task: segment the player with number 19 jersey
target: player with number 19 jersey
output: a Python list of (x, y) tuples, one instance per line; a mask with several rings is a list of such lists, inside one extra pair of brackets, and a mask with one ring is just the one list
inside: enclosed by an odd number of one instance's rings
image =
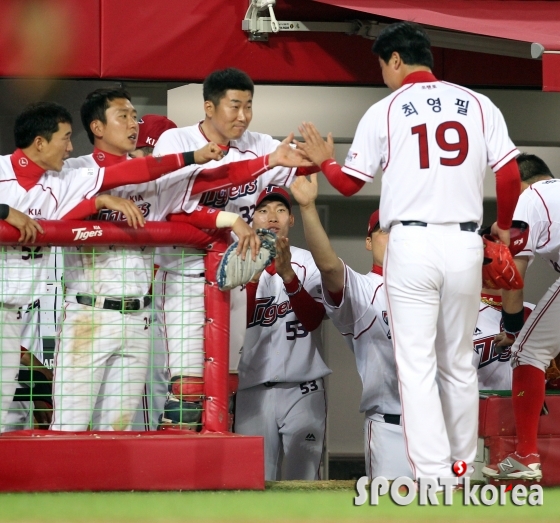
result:
[[(402, 87), (371, 107), (362, 118), (342, 171), (369, 183), (380, 164), (383, 171), (380, 212), (382, 229), (387, 231), (397, 222), (412, 220), (433, 224), (475, 222), (480, 225), (482, 216), (483, 184), (486, 163), (496, 172), (520, 153), (509, 138), (502, 114), (487, 97), (460, 86), (437, 80), (430, 74), (433, 81), (425, 77), (430, 73), (419, 72), (408, 75)], [(414, 187), (413, 191), (404, 191), (403, 187)]]

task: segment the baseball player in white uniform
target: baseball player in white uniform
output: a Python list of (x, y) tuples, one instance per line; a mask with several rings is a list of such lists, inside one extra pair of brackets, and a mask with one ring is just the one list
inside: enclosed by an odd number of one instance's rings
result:
[[(494, 338), (503, 331), (501, 290), (483, 289), (481, 294), (478, 318), (473, 336), (473, 364), (477, 371), (479, 390), (512, 390), (511, 347), (498, 347)], [(524, 312), (526, 319), (534, 307), (534, 304), (524, 303)]]
[(373, 254), (373, 268), (368, 274), (359, 274), (346, 265), (336, 254), (321, 223), (315, 206), (318, 190), (316, 175), (311, 175), (311, 182), (299, 177), (290, 188), (300, 207), (307, 244), (321, 273), (324, 301), (327, 313), (355, 355), (357, 368), (362, 380), (363, 389), (360, 407), (360, 411), (365, 413), (364, 426), (364, 440), (366, 473), (370, 479), (381, 475), (391, 480), (401, 476), (413, 477), (407, 458), (401, 421), (402, 415), (395, 361), (388, 319), (382, 267), (388, 235), (379, 229), (379, 210), (372, 213), (368, 225), (365, 248)]
[[(40, 219), (61, 219), (82, 201), (95, 195), (107, 181), (103, 169), (63, 169), (64, 160), (72, 150), (71, 140), (72, 118), (68, 111), (58, 104), (45, 102), (30, 105), (17, 117), (14, 132), (17, 149), (13, 155), (0, 157), (0, 181), (3, 191), (3, 201), (15, 209), (21, 209), (29, 216)], [(45, 293), (47, 258), (40, 247), (11, 247), (1, 247), (2, 256), (0, 262), (2, 266), (0, 324), (1, 409), (0, 414), (0, 428), (4, 428), (4, 416), (14, 396), (20, 362), (20, 348), (23, 331), (21, 308), (25, 308), (37, 298)], [(24, 220), (25, 225), (15, 225), (22, 230), (22, 241), (34, 241), (36, 232), (42, 232), (40, 225), (32, 220)]]
[(325, 312), (321, 297), (320, 274), (309, 252), (289, 245), (288, 234), (294, 223), (289, 194), (280, 186), (268, 186), (257, 198), (252, 227), (269, 229), (277, 234), (277, 254), (273, 264), (263, 271), (257, 281), (247, 284), (247, 328), (239, 366), (239, 385), (235, 413), (235, 432), (242, 434), (265, 436), (265, 480), (319, 480), (319, 470), (323, 447), (326, 418), (326, 402), (323, 378), (331, 372), (321, 358), (321, 325)]
[[(159, 248), (156, 260), (160, 268), (156, 276), (155, 294), (159, 317), (158, 323), (163, 326), (162, 337), (166, 340), (169, 357), (170, 397), (162, 417), (164, 423), (177, 423), (181, 419), (176, 398), (188, 398), (190, 403), (198, 403), (203, 391), (202, 381), (204, 360), (203, 345), (204, 303), (204, 266), (202, 252), (192, 249)], [(268, 135), (247, 131), (252, 115), (253, 82), (244, 72), (234, 69), (213, 72), (204, 80), (203, 89), (205, 120), (192, 126), (169, 130), (162, 134), (154, 150), (155, 156), (180, 150), (184, 147), (200, 148), (210, 141), (216, 142), (224, 151), (224, 158), (219, 162), (208, 163), (210, 167), (268, 154), (278, 146), (279, 142)], [(232, 224), (239, 215), (250, 225), (257, 197), (269, 185), (290, 185), (296, 169), (278, 168), (269, 171), (253, 182), (223, 190), (209, 192), (193, 199), (190, 217), (194, 225), (212, 228), (219, 224), (214, 209), (223, 210), (224, 223)], [(231, 290), (230, 343), (230, 393), (235, 392), (240, 351), (244, 338), (246, 309), (244, 288)], [(240, 239), (244, 250), (250, 241), (255, 250), (254, 237), (245, 232)]]
[(492, 230), (507, 245), (513, 211), (519, 192), (519, 175), (515, 158), (519, 153), (509, 138), (503, 116), (489, 99), (462, 87), (437, 80), (431, 71), (433, 60), (427, 35), (417, 24), (402, 22), (387, 27), (374, 42), (373, 51), (378, 55), (384, 81), (394, 92), (370, 108), (360, 122), (344, 167), (339, 167), (333, 157), (331, 136), (326, 143), (311, 124), (304, 124), (300, 131), (306, 143), (300, 145), (312, 160), (320, 165), (330, 182), (346, 194), (353, 194), (367, 181), (371, 181), (380, 165), (383, 170), (380, 210), (381, 228), (390, 233), (384, 267), (389, 317), (398, 371), (406, 446), (414, 477), (453, 478), (452, 465), (455, 461), (465, 461), (470, 475), (476, 451), (478, 408), (477, 374), (472, 364), (472, 337), (477, 319), (483, 253), (481, 237), (475, 233), (482, 219), (482, 183), (487, 163), (496, 173), (498, 220)]
[[(512, 398), (517, 434), (516, 451), (497, 464), (491, 464), (482, 469), (483, 474), (494, 479), (517, 479), (540, 480), (542, 476), (541, 463), (537, 443), (538, 422), (545, 398), (545, 372), (551, 362), (560, 352), (560, 299), (560, 278), (547, 290), (524, 324), (523, 301), (523, 290), (503, 290), (503, 321), (504, 331), (496, 339), (498, 345), (506, 347), (512, 345), (512, 363), (513, 369)], [(546, 260), (556, 272), (560, 272), (560, 180), (554, 179), (546, 164), (539, 158), (533, 155), (522, 155), (519, 159), (522, 192), (515, 210), (514, 219), (526, 222), (530, 227), (527, 242), (513, 260), (524, 278), (526, 271), (536, 253)]]
[[(95, 405), (98, 409), (93, 418), (94, 427), (103, 430), (129, 430), (145, 384), (150, 342), (149, 331), (151, 297), (148, 293), (152, 280), (153, 258), (151, 249), (128, 247), (117, 250), (95, 249), (66, 250), (65, 269), (66, 300), (54, 375), (54, 410), (52, 428), (60, 430), (85, 430), (90, 423)], [(126, 162), (128, 150), (134, 150), (138, 131), (136, 112), (126, 91), (119, 89), (101, 89), (89, 94), (82, 107), (82, 120), (94, 147), (93, 154), (66, 161), (67, 165), (88, 167), (113, 165)], [(136, 185), (127, 185), (111, 190), (111, 196), (120, 198), (111, 211), (102, 211), (98, 217), (107, 220), (124, 220), (130, 206), (147, 221), (162, 220), (170, 213), (180, 211), (196, 188), (197, 180), (180, 169), (174, 168), (174, 174)], [(193, 159), (202, 163), (222, 157), (221, 150), (213, 144), (205, 144), (201, 151), (194, 152)], [(161, 158), (135, 159), (156, 166), (171, 155)], [(223, 181), (215, 179), (215, 187), (223, 187)], [(278, 156), (270, 155), (271, 162)], [(120, 168), (130, 171), (125, 164)], [(102, 400), (96, 404), (98, 395)]]

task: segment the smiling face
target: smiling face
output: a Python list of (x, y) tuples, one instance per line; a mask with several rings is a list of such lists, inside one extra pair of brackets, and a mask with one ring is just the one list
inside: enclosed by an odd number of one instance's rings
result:
[(33, 159), (38, 165), (46, 170), (61, 171), (62, 169), (64, 160), (69, 157), (70, 152), (73, 150), (71, 142), (72, 126), (68, 123), (59, 123), (57, 131), (52, 136), (50, 141), (47, 141), (46, 138), (39, 136), (35, 138), (37, 156)]
[(273, 200), (264, 200), (254, 213), (252, 225), (254, 229), (263, 228), (271, 230), (278, 236), (282, 236), (287, 237), (289, 230), (294, 224), (294, 217), (284, 202)]
[(217, 107), (212, 101), (208, 100), (204, 103), (206, 118), (203, 124), (204, 131), (209, 140), (223, 145), (227, 145), (229, 141), (239, 139), (248, 127), (252, 119), (252, 94), (250, 91), (232, 90), (227, 90), (225, 95), (221, 98)]
[(135, 150), (138, 136), (138, 132), (137, 111), (129, 100), (125, 98), (117, 98), (109, 102), (109, 107), (105, 110), (106, 123), (96, 120), (92, 121), (90, 126), (94, 136), (94, 145), (103, 151), (113, 154), (121, 156)]

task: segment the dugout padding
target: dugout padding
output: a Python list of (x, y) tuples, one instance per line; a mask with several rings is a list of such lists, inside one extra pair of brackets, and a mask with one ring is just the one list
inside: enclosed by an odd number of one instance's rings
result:
[[(479, 412), (479, 437), (483, 438), (487, 456), (486, 463), (497, 463), (515, 450), (516, 434), (512, 403), (512, 397), (490, 396), (481, 398)], [(547, 394), (544, 400), (549, 414), (540, 416), (538, 435), (538, 446), (542, 464), (543, 478), (540, 483), (544, 487), (560, 486), (560, 395)], [(531, 482), (513, 481), (504, 482), (510, 484), (521, 483), (527, 484)], [(492, 481), (492, 483), (501, 483)]]
[(264, 490), (264, 446), (262, 437), (231, 434), (200, 434), (180, 430), (160, 432), (107, 432), (77, 433), (29, 430), (4, 434), (0, 440), (0, 492), (109, 491), (226, 490), (248, 489)]

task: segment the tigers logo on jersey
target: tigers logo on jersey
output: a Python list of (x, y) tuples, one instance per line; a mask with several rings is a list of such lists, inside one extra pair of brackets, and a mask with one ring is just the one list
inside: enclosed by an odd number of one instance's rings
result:
[(231, 187), (228, 189), (224, 189), (217, 191), (211, 191), (204, 194), (200, 202), (201, 205), (203, 205), (221, 208), (226, 206), (230, 200), (234, 200), (251, 194), (255, 194), (258, 187), (257, 182), (251, 182), (241, 186)]
[(251, 320), (247, 327), (250, 328), (259, 325), (266, 327), (274, 325), (279, 318), (283, 317), (292, 312), (291, 302), (288, 300), (278, 304), (273, 303), (275, 299), (275, 295), (268, 298), (260, 298), (256, 299), (255, 311)]
[[(106, 221), (126, 221), (126, 217), (122, 212), (118, 211), (107, 210), (103, 210), (98, 213), (98, 219)], [(149, 215), (150, 211), (151, 203), (143, 201), (145, 202), (135, 202), (137, 206), (140, 210), (142, 214), (145, 218)]]

